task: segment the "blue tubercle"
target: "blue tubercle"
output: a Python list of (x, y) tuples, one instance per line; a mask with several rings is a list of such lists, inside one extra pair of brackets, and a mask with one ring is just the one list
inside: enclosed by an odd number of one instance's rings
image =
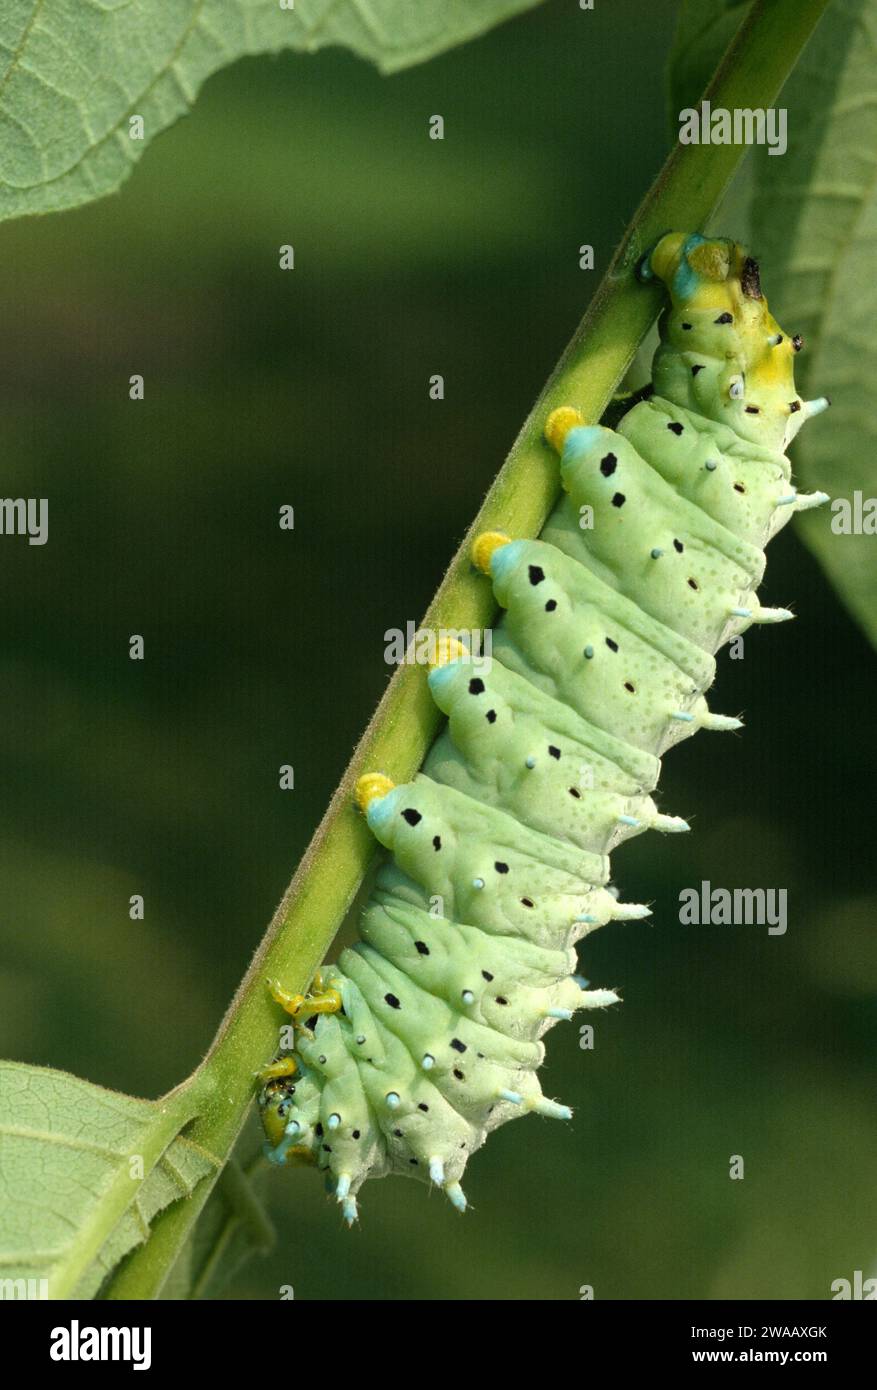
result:
[(377, 797), (369, 802), (366, 813), (367, 824), (380, 839), (378, 831), (387, 826), (398, 808), (399, 798), (399, 790), (395, 788), (382, 797)]
[(703, 235), (695, 233), (689, 236), (684, 243), (680, 257), (678, 267), (673, 278), (672, 291), (673, 295), (684, 301), (690, 299), (697, 289), (699, 282), (699, 276), (690, 266), (687, 259), (690, 252), (707, 240)]
[(581, 425), (570, 429), (564, 442), (562, 462), (561, 467), (580, 458), (592, 449), (601, 437), (611, 433), (598, 425)]
[(491, 577), (495, 580), (500, 581), (513, 570), (520, 557), (525, 543), (517, 539), (499, 547), (493, 552), (490, 562)]
[(428, 684), (433, 694), (437, 696), (444, 688), (451, 685), (460, 664), (460, 659), (433, 668), (428, 675)]

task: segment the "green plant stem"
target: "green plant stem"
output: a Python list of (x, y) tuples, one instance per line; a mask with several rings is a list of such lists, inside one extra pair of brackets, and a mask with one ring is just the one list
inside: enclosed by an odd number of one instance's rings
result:
[[(516, 537), (538, 535), (559, 491), (558, 463), (542, 439), (542, 429), (550, 409), (565, 404), (578, 406), (586, 420), (597, 421), (661, 306), (660, 289), (641, 285), (633, 273), (640, 258), (666, 230), (701, 230), (721, 197), (745, 150), (737, 146), (676, 145), (638, 210), (581, 323), (527, 419), (425, 616), (423, 628), (480, 628), (490, 624), (496, 610), (490, 586), (470, 565), (471, 539), (483, 530), (500, 529)], [(191, 1127), (191, 1138), (223, 1159), (230, 1152), (253, 1095), (253, 1071), (277, 1050), (278, 1013), (265, 988), (265, 978), (276, 975), (290, 990), (303, 990), (323, 959), (375, 853), (375, 842), (352, 802), (353, 785), (362, 771), (379, 770), (403, 782), (419, 768), (441, 719), (429, 695), (423, 666), (399, 666), (375, 713), (230, 1006), (204, 1063), (192, 1081), (203, 1097), (204, 1111)], [(704, 95), (717, 108), (771, 107), (829, 0), (756, 0)], [(150, 1240), (127, 1258), (110, 1287), (110, 1297), (155, 1297), (210, 1188), (206, 1179), (189, 1201), (175, 1203), (156, 1220)]]

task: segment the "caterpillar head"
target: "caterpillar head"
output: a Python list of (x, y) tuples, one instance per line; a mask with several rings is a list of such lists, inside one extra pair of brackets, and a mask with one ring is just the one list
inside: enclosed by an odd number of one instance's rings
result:
[(266, 1138), (265, 1153), (271, 1161), (278, 1164), (314, 1162), (311, 1141), (311, 1128), (304, 1115), (309, 1090), (314, 1092), (318, 1103), (319, 1095), (306, 1077), (285, 1076), (271, 1079), (263, 1086), (258, 1099), (261, 1121)]
[(803, 402), (794, 385), (794, 359), (803, 342), (784, 333), (769, 312), (761, 287), (758, 264), (740, 244), (724, 238), (706, 238), (698, 234), (671, 233), (662, 238), (640, 268), (643, 279), (658, 278), (666, 285), (671, 301), (662, 318), (661, 341), (652, 365), (655, 392), (680, 406), (729, 425), (742, 439), (782, 454), (807, 418), (827, 408), (826, 398)]

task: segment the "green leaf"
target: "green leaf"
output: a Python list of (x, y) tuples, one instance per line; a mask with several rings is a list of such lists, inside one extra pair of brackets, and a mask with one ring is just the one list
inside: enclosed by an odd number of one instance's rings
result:
[(147, 1102), (107, 1090), (59, 1071), (3, 1061), (0, 1068), (0, 1278), (6, 1280), (46, 1280), (48, 1298), (92, 1298), (109, 1273), (128, 1252), (147, 1239), (154, 1216), (172, 1203), (191, 1194), (202, 1179), (215, 1172), (216, 1160), (202, 1148), (180, 1136), (179, 1131), (194, 1113), (182, 1089), (160, 1102)]
[[(343, 45), (388, 73), (409, 66), (481, 34), (509, 16), (536, 6), (541, 0), (314, 0), (297, 0), (287, 9), (276, 0), (130, 0), (126, 5), (97, 0), (75, 5), (66, 0), (8, 0), (0, 12), (0, 219), (73, 207), (112, 192), (124, 181), (152, 138), (189, 110), (206, 78), (242, 56), (291, 50), (312, 52), (329, 45)], [(131, 117), (142, 117), (142, 139), (131, 124)]]
[[(806, 346), (799, 360), (799, 388), (807, 395), (828, 395), (833, 410), (806, 428), (793, 447), (793, 463), (801, 485), (825, 490), (832, 498), (877, 497), (874, 460), (877, 455), (877, 415), (873, 385), (877, 371), (877, 279), (873, 252), (877, 241), (877, 95), (874, 78), (877, 55), (877, 0), (834, 0), (784, 92), (782, 101), (789, 109), (789, 149), (782, 159), (757, 152), (751, 213), (754, 246), (763, 259), (771, 307), (790, 332), (801, 332)], [(833, 511), (825, 507), (797, 519), (800, 531), (847, 607), (877, 646), (877, 536), (833, 533)]]

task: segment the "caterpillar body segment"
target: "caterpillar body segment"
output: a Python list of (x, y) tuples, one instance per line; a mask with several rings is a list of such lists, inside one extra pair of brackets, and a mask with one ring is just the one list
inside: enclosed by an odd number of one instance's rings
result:
[(477, 538), (471, 555), (504, 610), (488, 658), (474, 658), (458, 643), (441, 644), (429, 679), (430, 691), (448, 721), (416, 778), (397, 787), (377, 769), (358, 781), (357, 804), (388, 854), (363, 913), (359, 939), (303, 998), (272, 989), (294, 1020), (295, 1046), (261, 1073), (260, 1103), (271, 1161), (318, 1166), (349, 1224), (357, 1217), (357, 1194), (366, 1177), (403, 1173), (443, 1189), (455, 1209), (467, 1207), (461, 1181), (468, 1158), (494, 1127), (528, 1113), (568, 1120), (571, 1109), (541, 1092), (538, 1076), (547, 1030), (581, 1010), (617, 1003), (615, 990), (587, 987), (578, 974), (575, 944), (605, 922), (645, 917), (647, 905), (621, 903), (609, 886), (608, 854), (620, 841), (653, 828), (666, 833), (688, 830), (686, 819), (660, 810), (654, 796), (664, 751), (700, 729), (738, 729), (739, 719), (710, 711), (706, 699), (720, 646), (754, 625), (786, 621), (793, 613), (758, 603), (765, 544), (799, 511), (828, 499), (796, 492), (786, 449), (803, 423), (828, 403), (801, 401), (792, 370), (801, 339), (788, 336), (769, 314), (756, 262), (734, 241), (674, 233), (664, 236), (641, 266), (642, 277), (662, 280), (668, 292), (650, 390), (638, 393), (613, 430), (587, 423), (573, 405), (554, 410), (545, 423), (545, 438), (559, 455), (563, 495), (537, 541), (488, 531)]

